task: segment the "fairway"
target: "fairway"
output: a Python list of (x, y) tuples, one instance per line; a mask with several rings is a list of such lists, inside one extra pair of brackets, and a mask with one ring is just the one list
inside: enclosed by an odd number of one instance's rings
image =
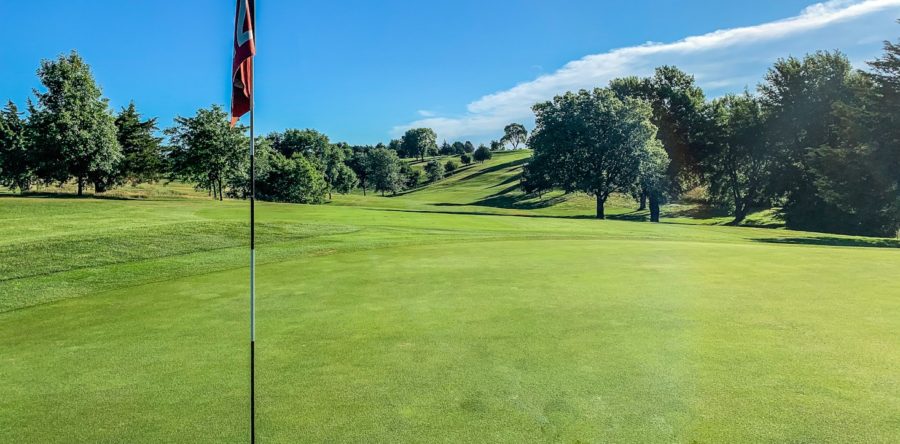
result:
[[(523, 197), (514, 185), (526, 152), (503, 153), (430, 186), (395, 197), (353, 194), (319, 206), (262, 203), (259, 207), (257, 365), (258, 439), (264, 442), (900, 442), (900, 250), (897, 241), (722, 225), (722, 218), (690, 218), (678, 205), (665, 208), (663, 224), (648, 224), (625, 197), (610, 203), (612, 220), (592, 220), (593, 203), (585, 196)], [(187, 192), (162, 199), (88, 199), (0, 196), (0, 442), (244, 442), (248, 436), (247, 203), (240, 201), (214, 202)]]

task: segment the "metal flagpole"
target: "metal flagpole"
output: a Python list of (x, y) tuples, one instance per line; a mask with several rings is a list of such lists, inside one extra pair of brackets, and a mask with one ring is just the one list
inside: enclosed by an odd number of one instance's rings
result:
[[(250, 109), (250, 189), (250, 307), (250, 398), (250, 407), (251, 443), (255, 443), (255, 175), (255, 151), (254, 128), (254, 94), (251, 94)], [(253, 67), (251, 62), (251, 80), (253, 77)]]

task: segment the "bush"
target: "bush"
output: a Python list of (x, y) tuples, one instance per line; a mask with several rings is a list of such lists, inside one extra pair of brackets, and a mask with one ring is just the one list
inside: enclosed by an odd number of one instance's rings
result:
[(461, 161), (463, 165), (468, 165), (472, 162), (472, 158), (470, 154), (465, 153), (460, 156), (460, 161)]
[(444, 169), (447, 174), (451, 174), (459, 168), (459, 164), (456, 160), (452, 159), (450, 159), (445, 163), (444, 168)]
[(441, 163), (436, 160), (431, 160), (425, 167), (425, 172), (430, 182), (435, 182), (443, 179), (444, 175), (444, 167)]

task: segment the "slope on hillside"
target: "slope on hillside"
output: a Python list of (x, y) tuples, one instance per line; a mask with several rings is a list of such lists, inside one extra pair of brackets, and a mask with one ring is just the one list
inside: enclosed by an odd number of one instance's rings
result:
[[(444, 212), (580, 218), (593, 218), (595, 211), (595, 199), (583, 193), (566, 194), (560, 191), (551, 191), (540, 196), (525, 194), (519, 186), (522, 169), (532, 154), (530, 150), (495, 152), (493, 159), (464, 167), (440, 181), (411, 190), (392, 198), (390, 202), (377, 203), (391, 207)], [(664, 222), (725, 225), (733, 220), (727, 213), (708, 206), (700, 199), (689, 197), (662, 207)], [(610, 219), (645, 221), (649, 220), (649, 211), (637, 211), (638, 203), (628, 195), (614, 194), (607, 202), (606, 214)], [(778, 227), (783, 225), (775, 216), (775, 212), (770, 210), (749, 215), (743, 225), (752, 226)], [(342, 203), (359, 204), (359, 199), (338, 199)]]

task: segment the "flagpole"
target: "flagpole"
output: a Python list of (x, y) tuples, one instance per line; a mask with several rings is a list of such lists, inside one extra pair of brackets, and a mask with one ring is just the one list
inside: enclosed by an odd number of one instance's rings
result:
[[(255, 443), (255, 181), (256, 177), (255, 170), (254, 105), (255, 101), (251, 93), (250, 108), (250, 220), (250, 340), (250, 415), (251, 443)], [(251, 80), (254, 69), (251, 62)]]

